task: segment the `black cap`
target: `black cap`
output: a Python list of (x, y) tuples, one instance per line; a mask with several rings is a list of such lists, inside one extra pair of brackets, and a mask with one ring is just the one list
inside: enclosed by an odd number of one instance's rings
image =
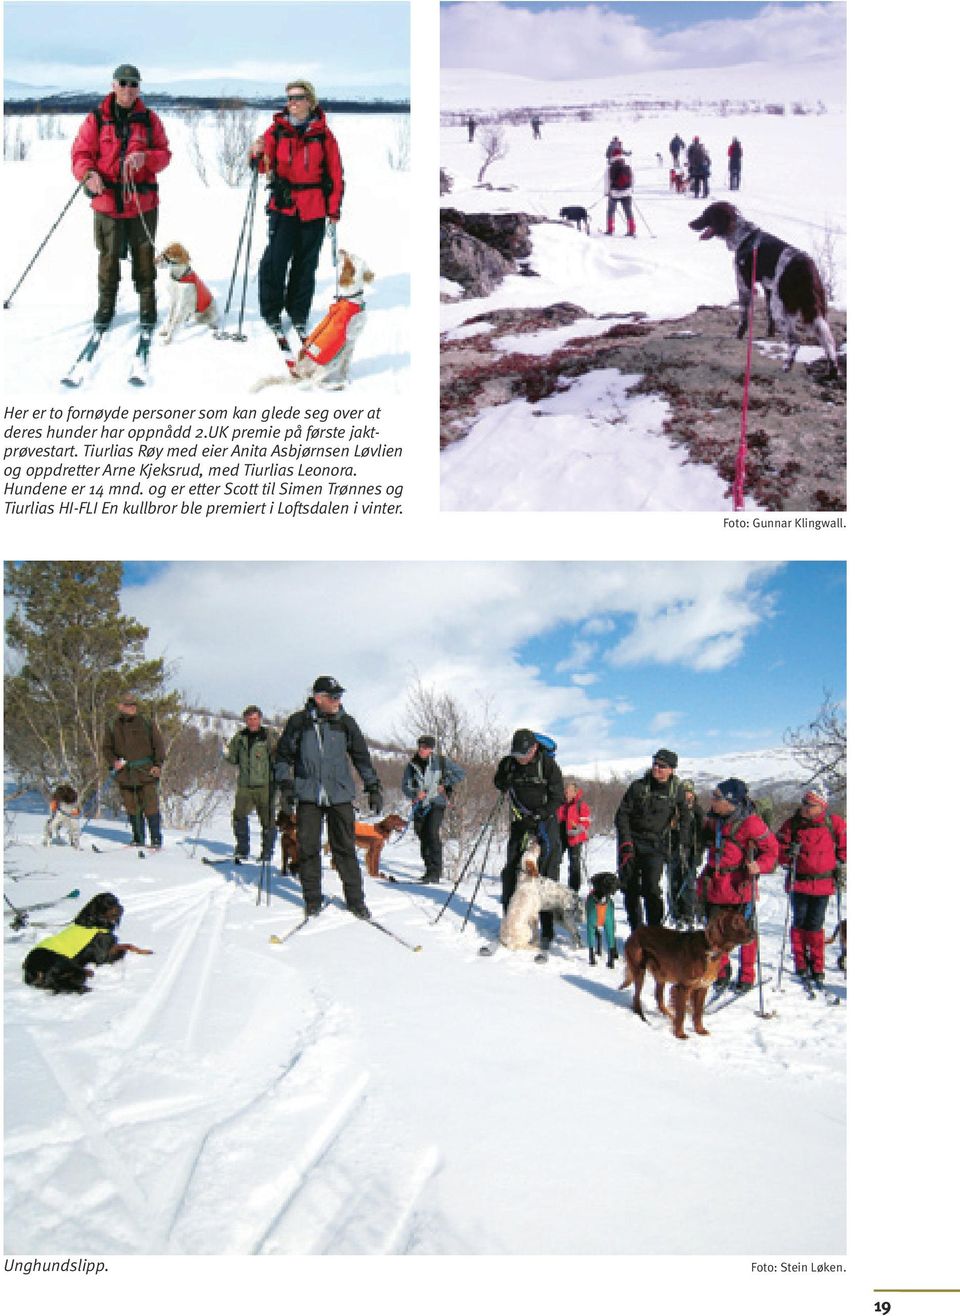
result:
[(312, 688), (314, 694), (322, 693), (334, 696), (339, 696), (344, 693), (344, 689), (335, 678), (328, 676), (318, 676), (314, 682)]
[(432, 749), (436, 747), (436, 739), (433, 735), (425, 734), (418, 737), (417, 742), (417, 747), (426, 747)]
[(511, 745), (511, 754), (515, 756), (521, 756), (526, 754), (538, 743), (535, 735), (530, 729), (524, 728), (518, 728), (513, 735)]
[(716, 792), (729, 802), (738, 806), (744, 803), (748, 796), (748, 787), (741, 779), (729, 778), (717, 784)]
[(677, 754), (669, 749), (661, 748), (653, 755), (653, 762), (661, 764), (675, 770), (679, 762)]

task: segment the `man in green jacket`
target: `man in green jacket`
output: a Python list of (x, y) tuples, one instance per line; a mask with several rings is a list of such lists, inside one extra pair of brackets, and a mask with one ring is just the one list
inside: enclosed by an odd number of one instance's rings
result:
[(273, 768), (278, 737), (262, 725), (262, 711), (257, 705), (250, 705), (243, 712), (244, 728), (237, 731), (224, 748), (224, 759), (238, 768), (238, 781), (232, 820), (235, 839), (235, 859), (239, 861), (250, 858), (249, 814), (256, 811), (261, 827), (261, 851), (259, 862), (270, 862), (274, 848), (276, 832), (273, 803)]

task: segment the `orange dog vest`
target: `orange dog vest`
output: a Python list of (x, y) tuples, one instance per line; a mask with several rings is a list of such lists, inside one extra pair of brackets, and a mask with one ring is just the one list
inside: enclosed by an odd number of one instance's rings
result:
[(203, 313), (208, 309), (213, 300), (212, 294), (208, 288), (192, 269), (180, 278), (177, 282), (194, 284), (196, 291), (196, 313)]
[(363, 310), (363, 304), (345, 298), (335, 302), (325, 317), (312, 332), (303, 345), (303, 354), (319, 365), (325, 365), (332, 361), (345, 346), (348, 325), (351, 319)]

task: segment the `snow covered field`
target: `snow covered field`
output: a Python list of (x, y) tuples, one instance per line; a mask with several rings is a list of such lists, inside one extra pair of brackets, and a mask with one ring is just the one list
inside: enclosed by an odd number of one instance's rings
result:
[[(529, 263), (539, 278), (509, 276), (489, 297), (447, 301), (440, 306), (441, 332), (457, 332), (465, 320), (501, 308), (573, 303), (595, 316), (643, 313), (655, 320), (689, 315), (701, 305), (729, 305), (736, 299), (731, 253), (720, 240), (701, 243), (688, 225), (705, 203), (669, 191), (669, 141), (677, 131), (688, 145), (697, 133), (712, 155), (711, 199), (731, 199), (749, 219), (811, 254), (831, 272), (831, 306), (845, 308), (846, 185), (843, 68), (837, 65), (779, 70), (751, 65), (635, 78), (559, 84), (460, 69), (442, 73), (441, 108), (447, 115), (472, 111), (480, 123), (511, 107), (564, 105), (572, 117), (543, 122), (541, 141), (534, 139), (528, 122), (507, 126), (508, 155), (486, 171), (492, 190), (475, 186), (483, 156), (479, 141), (468, 143), (466, 126), (445, 121), (440, 130), (440, 163), (454, 178), (453, 192), (441, 197), (441, 205), (467, 212), (526, 213), (552, 222), (532, 226), (533, 253)], [(446, 510), (516, 510), (515, 486), (520, 485), (528, 510), (569, 509), (719, 510), (729, 507), (722, 480), (689, 463), (673, 474), (685, 454), (671, 447), (648, 398), (622, 398), (632, 378), (622, 375), (616, 389), (590, 375), (579, 381), (580, 403), (560, 422), (554, 406), (518, 404), (484, 409), (468, 437), (444, 450), (440, 461)], [(628, 240), (619, 209), (614, 239), (605, 236), (604, 150), (615, 134), (631, 152), (637, 237)], [(759, 104), (775, 96), (788, 113), (717, 113), (717, 101), (751, 97)], [(735, 196), (727, 187), (726, 148), (735, 134), (744, 147), (742, 187)], [(559, 222), (559, 209), (578, 204), (590, 210), (590, 236)], [(506, 352), (547, 353), (557, 344), (538, 335), (497, 345)], [(626, 109), (629, 97), (662, 96), (682, 102), (676, 111)], [(551, 449), (563, 463), (563, 482), (540, 470)], [(578, 324), (577, 336), (607, 333), (611, 320)], [(796, 368), (822, 355), (815, 347), (803, 349)], [(620, 460), (611, 465), (607, 448), (612, 441)], [(795, 99), (813, 112), (790, 113)], [(736, 311), (730, 310), (730, 335), (736, 330)]]
[[(381, 401), (403, 390), (409, 366), (410, 264), (407, 223), (411, 201), (409, 172), (391, 169), (386, 153), (397, 150), (399, 117), (372, 114), (329, 117), (343, 155), (346, 183), (343, 217), (338, 230), (339, 245), (362, 256), (377, 276), (368, 294), (369, 318), (353, 359), (351, 397)], [(96, 254), (90, 205), (80, 193), (2, 317), (5, 391), (12, 394), (66, 391), (58, 383), (87, 338), (96, 302)], [(216, 170), (214, 115), (203, 116), (199, 133), (209, 184), (205, 187), (188, 155), (188, 128), (183, 118), (166, 110), (162, 115), (174, 158), (159, 178), (161, 203), (158, 245), (178, 240), (189, 250), (195, 270), (225, 307), (250, 185), (248, 176), (236, 188), (228, 187)], [(257, 312), (257, 266), (266, 241), (265, 197), (259, 185), (244, 321), (247, 342), (217, 341), (204, 325), (179, 330), (172, 344), (154, 342), (152, 392), (176, 399), (245, 394), (258, 379), (284, 372), (281, 356)], [(17, 120), (31, 146), (26, 160), (3, 162), (5, 190), (21, 199), (7, 224), (2, 278), (6, 298), (76, 185), (69, 168), (70, 148), (82, 116), (60, 116), (64, 137), (36, 141), (37, 122), (30, 115)], [(138, 302), (125, 261), (116, 317), (82, 396), (102, 396), (123, 388), (136, 336)], [(330, 241), (324, 241), (311, 317), (314, 324), (326, 313), (334, 291)], [(233, 333), (238, 326), (243, 256), (226, 327)], [(161, 318), (169, 307), (164, 274), (158, 277), (158, 301)], [(259, 132), (269, 124), (270, 111), (254, 112)], [(269, 388), (265, 397), (293, 395), (289, 386)]]
[[(496, 935), (499, 856), (492, 856), (465, 931), (460, 930), (474, 878), (467, 879), (440, 923), (433, 922), (449, 890), (407, 884), (421, 869), (412, 836), (385, 849), (385, 868), (398, 883), (366, 879), (373, 916), (422, 949), (418, 955), (344, 913), (337, 880), (324, 880), (334, 902), (309, 929), (278, 949), (268, 941), (300, 918), (297, 884), (275, 876), (271, 905), (256, 907), (256, 869), (210, 868), (198, 859), (231, 854), (226, 815), (196, 844), (170, 830), (163, 853), (140, 860), (132, 850), (96, 855), (88, 847), (127, 839), (120, 823), (92, 822), (80, 851), (40, 847), (41, 803), (18, 800), (7, 812), (6, 892), (19, 907), (80, 888), (80, 897), (33, 917), (57, 927), (98, 891), (113, 890), (126, 908), (120, 937), (156, 952), (97, 970), (91, 995), (55, 998), (21, 984), (21, 960), (47, 929), (5, 930), (6, 1252), (16, 1255), (86, 1254), (755, 1255), (833, 1256), (845, 1250), (845, 1009), (808, 1001), (798, 986), (773, 993), (785, 908), (779, 878), (765, 879), (760, 912), (763, 963), (775, 976), (764, 997), (776, 1018), (758, 1019), (754, 995), (717, 1014), (708, 1038), (675, 1041), (646, 988), (652, 1026), (634, 1018), (617, 969), (593, 968), (563, 940), (543, 967), (521, 952), (478, 959), (477, 948)], [(613, 865), (613, 841), (590, 842), (589, 872)], [(829, 951), (828, 982), (847, 994)]]

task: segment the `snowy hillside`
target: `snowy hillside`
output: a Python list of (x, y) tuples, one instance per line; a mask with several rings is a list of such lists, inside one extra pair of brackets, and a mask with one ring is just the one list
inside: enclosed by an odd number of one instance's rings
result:
[[(39, 847), (42, 809), (20, 801), (7, 812), (6, 894), (18, 907), (80, 890), (19, 932), (5, 931), (6, 1247), (8, 1254), (241, 1254), (780, 1255), (831, 1256), (844, 1251), (845, 1008), (808, 1000), (797, 985), (773, 992), (785, 911), (780, 879), (765, 879), (761, 902), (762, 961), (774, 978), (764, 994), (773, 1019), (758, 1019), (756, 996), (742, 999), (710, 1020), (711, 1036), (677, 1042), (652, 1004), (649, 1028), (633, 1016), (617, 970), (593, 967), (561, 937), (546, 966), (519, 952), (478, 959), (477, 949), (496, 934), (499, 855), (491, 855), (471, 914), (472, 873), (439, 923), (435, 919), (450, 889), (412, 885), (420, 867), (412, 836), (386, 848), (385, 869), (399, 881), (365, 880), (373, 915), (422, 951), (418, 954), (345, 913), (337, 880), (324, 879), (333, 902), (310, 928), (277, 949), (268, 940), (297, 922), (301, 905), (296, 883), (274, 876), (272, 900), (257, 907), (257, 869), (210, 868), (198, 858), (230, 855), (228, 818), (194, 844), (170, 831), (162, 853), (142, 859), (128, 849), (97, 855), (88, 848), (126, 839), (119, 824), (92, 822), (80, 851)], [(126, 909), (120, 938), (155, 951), (96, 971), (91, 995), (55, 998), (21, 984), (20, 965), (29, 948), (98, 891), (114, 890)], [(612, 842), (589, 845), (589, 872), (613, 864)], [(827, 978), (842, 998), (847, 992), (830, 951)]]
[[(699, 788), (707, 787), (727, 777), (739, 777), (754, 789), (760, 783), (775, 784), (785, 790), (807, 780), (810, 774), (804, 770), (788, 748), (735, 752), (714, 756), (682, 757), (678, 771), (683, 778), (693, 778)], [(601, 781), (642, 775), (649, 768), (649, 756), (637, 758), (609, 760), (571, 765), (563, 764), (565, 773), (573, 776)]]
[[(403, 389), (409, 365), (409, 258), (407, 220), (410, 204), (410, 173), (390, 168), (387, 152), (396, 152), (401, 119), (390, 115), (331, 115), (329, 124), (341, 147), (347, 183), (338, 243), (364, 258), (377, 277), (368, 294), (369, 318), (353, 359), (351, 398), (383, 400)], [(4, 350), (4, 384), (10, 394), (65, 390), (56, 383), (75, 359), (89, 333), (96, 302), (96, 258), (90, 205), (82, 193), (76, 198), (1, 319)], [(214, 115), (202, 116), (198, 140), (209, 186), (205, 186), (191, 160), (188, 121), (172, 113), (162, 115), (173, 153), (171, 165), (159, 176), (161, 203), (158, 245), (179, 241), (189, 250), (193, 267), (225, 308), (250, 188), (249, 175), (234, 189), (217, 174)], [(257, 312), (257, 266), (266, 241), (265, 197), (261, 185), (256, 206), (243, 330), (248, 341), (217, 341), (204, 325), (179, 330), (172, 344), (155, 341), (151, 393), (176, 399), (245, 394), (257, 380), (285, 372), (281, 356)], [(2, 278), (7, 297), (77, 184), (70, 171), (70, 148), (82, 117), (67, 115), (55, 119), (64, 136), (36, 140), (39, 120), (28, 116), (8, 121), (8, 130), (24, 132), (30, 149), (25, 160), (4, 162), (4, 184), (24, 200), (7, 230)], [(135, 341), (138, 306), (127, 263), (123, 263), (118, 311), (88, 383), (71, 401), (127, 389), (126, 378)], [(330, 243), (321, 252), (312, 316), (314, 324), (326, 313), (334, 291)], [(242, 255), (227, 330), (237, 330), (243, 275)], [(170, 305), (163, 274), (158, 279), (158, 303), (162, 322)], [(254, 111), (252, 122), (260, 132), (271, 121), (269, 111)], [(267, 390), (281, 398), (292, 391), (288, 386)]]

